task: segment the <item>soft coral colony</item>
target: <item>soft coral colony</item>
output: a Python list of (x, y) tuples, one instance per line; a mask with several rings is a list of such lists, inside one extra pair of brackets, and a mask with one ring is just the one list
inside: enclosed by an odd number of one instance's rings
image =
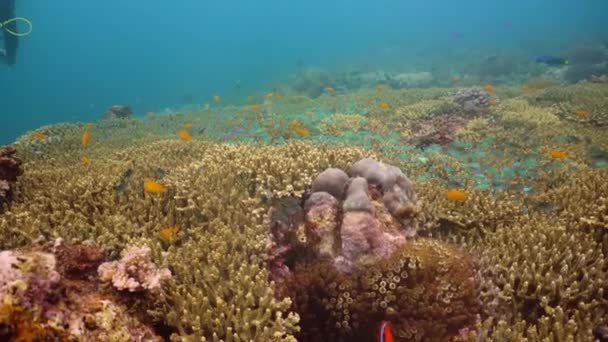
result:
[[(0, 213), (0, 339), (231, 341), (374, 341), (382, 321), (398, 341), (457, 341), (480, 340), (511, 341), (569, 340), (582, 341), (604, 338), (608, 314), (608, 252), (607, 169), (587, 167), (584, 159), (587, 143), (606, 148), (608, 141), (593, 121), (563, 114), (583, 106), (593, 111), (593, 120), (602, 120), (602, 98), (590, 99), (582, 89), (599, 94), (608, 93), (602, 84), (503, 94), (498, 86), (491, 95), (481, 87), (466, 88), (449, 95), (436, 89), (388, 90), (330, 95), (315, 101), (315, 112), (336, 108), (332, 115), (304, 115), (272, 126), (282, 144), (224, 143), (197, 136), (196, 126), (213, 126), (216, 121), (202, 122), (201, 115), (157, 116), (147, 121), (113, 117), (90, 128), (90, 143), (82, 144), (83, 127), (66, 123), (38, 129), (48, 137), (44, 141), (26, 134), (15, 147), (0, 152), (0, 181), (10, 185)], [(350, 139), (363, 133), (382, 137), (371, 145), (313, 141), (319, 134), (328, 139)], [(308, 112), (312, 100), (286, 97), (274, 107), (285, 106), (285, 112)], [(341, 106), (355, 99), (371, 108), (367, 114), (344, 114)], [(499, 167), (515, 162), (528, 173), (511, 175)], [(492, 186), (481, 187), (479, 170), (494, 176)], [(512, 151), (522, 151), (540, 160), (530, 166)], [(192, 139), (182, 139), (175, 133), (183, 127), (187, 121)], [(569, 158), (551, 158), (551, 149), (567, 150)], [(448, 153), (419, 152), (434, 146), (447, 149)], [(462, 141), (480, 144), (478, 156)], [(85, 148), (91, 163), (79, 163)], [(539, 191), (515, 193), (527, 185)], [(502, 95), (499, 102), (491, 104), (494, 94)], [(551, 104), (559, 97), (562, 110)], [(516, 138), (528, 134), (536, 140)], [(220, 113), (214, 105), (208, 113)], [(385, 110), (378, 103), (391, 103)], [(494, 140), (484, 143), (490, 133)]]

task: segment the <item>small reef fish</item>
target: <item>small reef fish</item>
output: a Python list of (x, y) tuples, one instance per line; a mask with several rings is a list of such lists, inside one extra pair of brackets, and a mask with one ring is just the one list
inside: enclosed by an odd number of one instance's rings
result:
[(526, 92), (530, 91), (530, 87), (527, 85), (522, 85), (520, 89), (524, 92)]
[(570, 63), (566, 59), (554, 56), (548, 55), (542, 55), (535, 58), (536, 63), (543, 64), (551, 66), (562, 66), (567, 65)]
[(145, 179), (144, 182), (144, 190), (149, 193), (163, 193), (167, 191), (167, 188), (163, 185), (151, 179)]
[(498, 101), (497, 98), (491, 98), (490, 100), (489, 98), (488, 104), (492, 106), (493, 106), (497, 105)]
[(185, 129), (191, 129), (193, 128), (193, 124), (191, 123), (185, 123), (182, 127)]
[(128, 185), (130, 179), (133, 173), (133, 169), (129, 168), (123, 174), (118, 184), (114, 187), (115, 191), (121, 194), (125, 191)]
[(85, 131), (82, 136), (81, 141), (83, 147), (85, 147), (89, 144), (91, 137), (90, 133), (87, 131)]
[(385, 90), (385, 89), (384, 85), (380, 84), (377, 84), (375, 88), (377, 92), (381, 92)]
[(316, 118), (315, 117), (315, 113), (311, 111), (306, 111), (304, 114), (308, 117), (312, 119)]
[(334, 90), (333, 86), (328, 86), (325, 88), (326, 92), (331, 94), (335, 93), (335, 88)]
[(467, 192), (455, 189), (451, 189), (447, 191), (445, 195), (448, 200), (452, 201), (461, 202), (465, 202), (468, 198), (469, 196)]
[(192, 141), (193, 138), (192, 137), (188, 131), (184, 129), (180, 129), (178, 133), (179, 138), (184, 141)]
[(251, 103), (255, 101), (255, 98), (253, 96), (249, 96), (246, 98), (246, 102), (249, 103)]
[(82, 165), (86, 167), (87, 167), (91, 164), (91, 160), (89, 158), (85, 156), (81, 156), (80, 159)]
[(213, 98), (213, 101), (217, 103), (218, 102), (220, 101), (220, 96), (218, 95), (213, 95), (212, 100)]
[(557, 149), (553, 149), (550, 151), (550, 155), (552, 159), (561, 160), (569, 158), (569, 155), (565, 152), (561, 150)]
[(381, 102), (379, 106), (380, 106), (380, 109), (385, 110), (389, 110), (391, 107), (389, 103), (387, 102)]
[(494, 93), (496, 90), (494, 86), (490, 84), (485, 84), (483, 87), (484, 90), (489, 93)]
[(151, 119), (153, 119), (155, 117), (155, 113), (153, 112), (147, 112), (146, 114), (146, 118)]
[(579, 118), (584, 119), (588, 118), (590, 116), (591, 112), (586, 110), (577, 110), (575, 113)]
[(381, 321), (378, 327), (377, 340), (377, 342), (394, 342), (393, 334), (392, 329), (390, 322), (386, 321), (382, 320), (384, 321)]
[(251, 106), (250, 104), (250, 109), (255, 112), (259, 112), (260, 110), (260, 106), (256, 104), (252, 104)]
[(461, 77), (456, 75), (455, 75), (453, 76), (452, 77), (452, 82), (456, 83), (461, 81)]
[(39, 140), (44, 140), (48, 139), (48, 135), (38, 132), (33, 132), (29, 135), (33, 138)]
[(95, 124), (93, 123), (85, 123), (83, 126), (86, 128), (90, 129), (95, 127)]
[(266, 94), (265, 97), (267, 100), (271, 100), (274, 96), (275, 95), (274, 92), (270, 92)]
[(171, 226), (163, 228), (160, 233), (161, 238), (166, 242), (169, 243), (173, 242), (174, 239), (178, 234), (180, 230), (179, 226), (175, 225), (177, 226)]
[(300, 123), (297, 119), (293, 119), (289, 126), (290, 130), (294, 131), (297, 135), (305, 137), (310, 135), (310, 131)]

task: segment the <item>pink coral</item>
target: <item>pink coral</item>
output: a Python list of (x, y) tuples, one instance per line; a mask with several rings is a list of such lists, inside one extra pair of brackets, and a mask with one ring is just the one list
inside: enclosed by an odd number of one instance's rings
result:
[(159, 269), (151, 260), (151, 251), (149, 247), (132, 247), (124, 252), (124, 256), (118, 261), (107, 262), (100, 265), (98, 271), (101, 280), (105, 282), (112, 282), (112, 285), (119, 290), (127, 290), (131, 292), (142, 291), (148, 291), (154, 293), (159, 292), (164, 281), (171, 279), (171, 271), (165, 268)]

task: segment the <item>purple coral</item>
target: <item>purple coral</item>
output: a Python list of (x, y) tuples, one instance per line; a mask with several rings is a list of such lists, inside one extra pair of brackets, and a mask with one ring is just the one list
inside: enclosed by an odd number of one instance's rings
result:
[(460, 108), (462, 110), (467, 113), (476, 113), (485, 112), (490, 105), (490, 101), (493, 97), (490, 93), (478, 87), (471, 87), (460, 90), (454, 94), (452, 99)]
[(151, 251), (149, 247), (132, 247), (124, 252), (124, 256), (118, 261), (107, 262), (100, 265), (98, 271), (101, 280), (105, 282), (111, 282), (113, 286), (119, 290), (127, 290), (131, 292), (144, 291), (155, 293), (159, 292), (163, 282), (172, 278), (171, 271), (165, 268), (159, 269), (151, 260)]

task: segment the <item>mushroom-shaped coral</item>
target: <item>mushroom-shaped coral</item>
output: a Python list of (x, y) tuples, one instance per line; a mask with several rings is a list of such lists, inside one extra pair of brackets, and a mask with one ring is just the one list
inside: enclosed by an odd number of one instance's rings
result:
[[(416, 233), (418, 206), (412, 183), (399, 168), (366, 157), (354, 164), (348, 172), (349, 179), (340, 170), (330, 169), (323, 172), (313, 181), (312, 193), (298, 210), (292, 209), (278, 221), (272, 219), (267, 258), (272, 278), (277, 284), (276, 294), (280, 297), (287, 296), (293, 299), (294, 310), (302, 317), (302, 333), (298, 337), (301, 341), (336, 340), (367, 341), (373, 337), (375, 326), (382, 320), (390, 320), (398, 329), (397, 334), (403, 339), (418, 339), (441, 340), (456, 336), (459, 330), (473, 325), (480, 308), (476, 298), (476, 270), (473, 261), (450, 245), (427, 239), (413, 239)], [(268, 213), (276, 218), (276, 208)]]
[(0, 148), (0, 203), (11, 200), (13, 192), (12, 189), (13, 183), (17, 181), (18, 176), (22, 175), (23, 171), (21, 165), (22, 164), (21, 160), (15, 157), (16, 149), (10, 145), (6, 147)]
[(98, 271), (101, 280), (105, 282), (111, 282), (114, 287), (119, 290), (127, 290), (131, 292), (144, 291), (155, 293), (159, 292), (164, 281), (171, 279), (171, 273), (167, 268), (159, 269), (151, 260), (151, 249), (147, 247), (132, 247), (125, 251), (122, 258), (118, 261), (107, 262), (100, 265)]

